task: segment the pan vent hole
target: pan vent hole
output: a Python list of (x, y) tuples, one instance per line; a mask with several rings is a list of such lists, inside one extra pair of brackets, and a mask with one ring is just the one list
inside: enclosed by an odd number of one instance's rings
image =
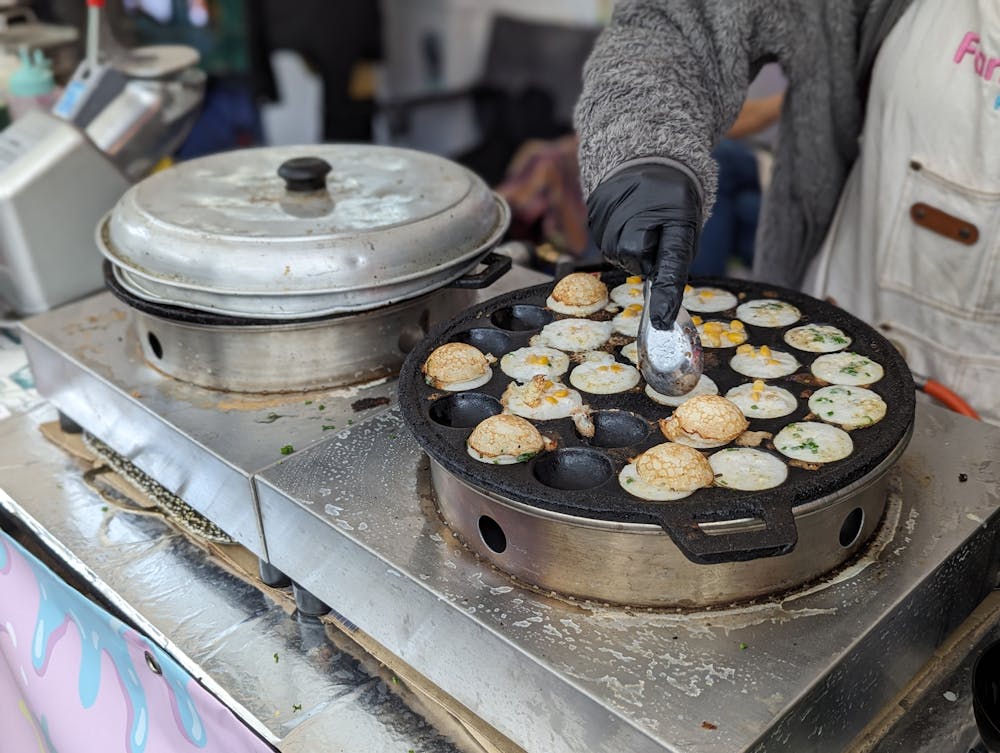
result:
[(493, 519), (486, 515), (479, 517), (478, 526), (483, 541), (489, 549), (498, 554), (503, 553), (507, 547), (507, 539), (500, 525)]
[(150, 348), (157, 359), (162, 359), (163, 355), (163, 348), (157, 336), (151, 332), (147, 332), (147, 338)]
[(845, 518), (840, 531), (839, 540), (842, 547), (847, 548), (853, 545), (857, 540), (862, 530), (864, 522), (864, 512), (862, 508), (855, 508)]

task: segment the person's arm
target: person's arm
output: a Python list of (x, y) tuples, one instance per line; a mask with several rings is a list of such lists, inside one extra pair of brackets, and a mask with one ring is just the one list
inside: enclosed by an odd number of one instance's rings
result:
[(817, 15), (811, 4), (794, 3), (789, 0), (618, 0), (609, 26), (601, 35), (584, 69), (583, 89), (575, 111), (576, 128), (581, 140), (581, 172), (586, 195), (614, 169), (634, 159), (676, 160), (693, 172), (710, 198), (714, 191), (715, 167), (710, 153), (715, 142), (734, 122), (746, 98), (748, 84), (762, 63), (779, 56), (782, 44), (789, 44), (797, 24), (808, 23), (803, 17)]
[(649, 305), (652, 323), (659, 328), (670, 327), (679, 308), (689, 263), (696, 253), (699, 229), (714, 199), (717, 168), (710, 152), (714, 144), (734, 121), (744, 101), (749, 81), (766, 60), (778, 58), (781, 42), (794, 39), (795, 25), (807, 23), (823, 5), (795, 3), (790, 0), (619, 0), (610, 25), (600, 37), (584, 70), (584, 87), (575, 114), (580, 141), (581, 176), (594, 240), (609, 260), (635, 273), (654, 277)]
[(757, 133), (774, 124), (780, 117), (784, 94), (780, 93), (771, 96), (757, 99), (750, 99), (745, 102), (736, 119), (726, 134), (729, 138), (737, 139)]

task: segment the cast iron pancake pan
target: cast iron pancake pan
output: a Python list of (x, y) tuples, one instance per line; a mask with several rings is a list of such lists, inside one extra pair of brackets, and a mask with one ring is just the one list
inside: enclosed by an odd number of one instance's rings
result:
[[(905, 441), (912, 425), (915, 403), (912, 375), (896, 349), (870, 326), (837, 307), (792, 290), (740, 280), (700, 279), (691, 283), (722, 288), (736, 294), (740, 302), (772, 297), (796, 305), (803, 317), (788, 327), (768, 328), (745, 324), (750, 344), (793, 353), (802, 366), (788, 378), (764, 380), (796, 394), (799, 404), (796, 412), (778, 419), (750, 419), (750, 430), (776, 433), (786, 425), (809, 416), (808, 395), (822, 384), (811, 376), (809, 366), (818, 355), (798, 350), (785, 343), (782, 336), (790, 328), (810, 323), (835, 325), (854, 340), (846, 350), (869, 357), (884, 367), (885, 377), (868, 387), (884, 399), (889, 409), (880, 423), (850, 432), (855, 447), (850, 457), (812, 469), (790, 466), (787, 481), (771, 490), (748, 492), (719, 487), (702, 488), (686, 498), (671, 502), (647, 502), (629, 495), (618, 483), (617, 474), (630, 458), (665, 440), (656, 423), (674, 411), (646, 397), (643, 383), (629, 392), (609, 395), (581, 394), (594, 411), (595, 437), (581, 438), (570, 419), (534, 422), (541, 432), (555, 440), (558, 448), (516, 465), (489, 465), (468, 456), (465, 443), (473, 428), (483, 419), (501, 411), (500, 396), (511, 381), (495, 363), (492, 380), (477, 390), (455, 393), (430, 388), (421, 373), (422, 364), (436, 347), (451, 341), (467, 342), (497, 357), (525, 345), (548, 322), (563, 317), (544, 308), (553, 283), (507, 293), (469, 309), (434, 329), (409, 355), (400, 374), (399, 397), (403, 415), (422, 448), (446, 470), (479, 491), (546, 510), (586, 518), (661, 526), (690, 560), (702, 563), (743, 561), (790, 552), (797, 540), (792, 508), (828, 496), (862, 479)], [(722, 395), (735, 385), (754, 381), (732, 370), (728, 364), (736, 349), (705, 349), (705, 372), (716, 382)], [(732, 533), (707, 535), (698, 524), (749, 518), (761, 520), (765, 525)], [(611, 289), (625, 279), (621, 273), (605, 273), (602, 277)], [(619, 346), (632, 338), (619, 337), (616, 346), (604, 348), (625, 364)], [(703, 315), (703, 319), (735, 319), (735, 310)], [(788, 460), (766, 443), (760, 448)], [(609, 317), (603, 312), (590, 318)]]

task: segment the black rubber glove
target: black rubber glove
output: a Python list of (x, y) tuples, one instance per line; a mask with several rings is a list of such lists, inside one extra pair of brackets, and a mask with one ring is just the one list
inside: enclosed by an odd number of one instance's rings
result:
[(702, 220), (702, 209), (698, 189), (691, 177), (679, 169), (664, 164), (648, 163), (624, 169), (598, 185), (587, 200), (590, 227), (595, 241), (608, 261), (636, 275), (652, 276), (651, 296), (645, 305), (649, 307), (650, 321), (658, 329), (669, 329), (673, 324), (681, 304), (689, 267), (696, 253)]

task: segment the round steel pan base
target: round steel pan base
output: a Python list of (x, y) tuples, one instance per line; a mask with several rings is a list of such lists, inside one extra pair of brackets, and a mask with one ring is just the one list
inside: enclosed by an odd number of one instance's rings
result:
[(221, 325), (169, 319), (135, 309), (130, 309), (145, 360), (158, 370), (175, 379), (207, 388), (233, 392), (270, 393), (306, 391), (346, 385), (398, 373), (408, 351), (425, 336), (429, 328), (473, 304), (476, 293), (470, 290), (443, 289), (424, 296), (366, 312), (295, 323)]
[[(615, 604), (653, 607), (696, 608), (734, 603), (789, 590), (821, 577), (856, 554), (877, 530), (887, 503), (890, 468), (910, 438), (908, 434), (896, 453), (853, 486), (827, 498), (793, 508), (799, 542), (789, 554), (740, 562), (705, 565), (688, 560), (663, 530), (655, 525), (610, 522), (567, 515), (497, 498), (475, 490), (431, 460), (431, 480), (440, 514), (468, 547), (501, 570), (526, 583), (567, 596)], [(730, 531), (755, 525), (750, 520), (705, 525), (706, 530)]]

